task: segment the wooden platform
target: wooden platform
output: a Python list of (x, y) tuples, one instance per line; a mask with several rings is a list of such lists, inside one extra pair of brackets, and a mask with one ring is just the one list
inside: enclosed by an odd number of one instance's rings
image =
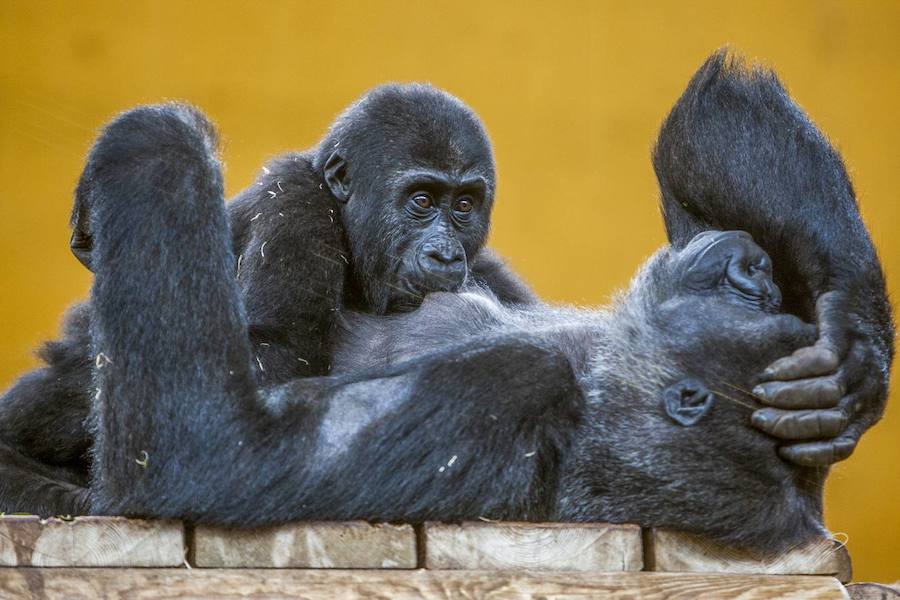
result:
[(195, 569), (20, 569), (0, 569), (0, 598), (64, 598), (68, 600), (129, 600), (149, 598), (219, 598), (224, 599), (301, 598), (305, 600), (336, 600), (345, 598), (428, 599), (488, 598), (492, 600), (531, 598), (571, 600), (593, 598), (625, 599), (756, 600), (780, 598), (796, 600), (826, 600), (847, 598), (844, 588), (835, 578), (810, 576), (770, 576), (654, 573), (644, 572), (607, 573), (396, 570)]
[(299, 523), (264, 529), (240, 530), (102, 517), (41, 520), (35, 517), (0, 517), (0, 598), (80, 599), (85, 598), (264, 598), (591, 598), (848, 598), (846, 590), (837, 579), (850, 580), (850, 561), (845, 549), (825, 538), (775, 557), (757, 557), (679, 532), (641, 529), (635, 525), (479, 522), (456, 524), (428, 523), (421, 525), (353, 523)]

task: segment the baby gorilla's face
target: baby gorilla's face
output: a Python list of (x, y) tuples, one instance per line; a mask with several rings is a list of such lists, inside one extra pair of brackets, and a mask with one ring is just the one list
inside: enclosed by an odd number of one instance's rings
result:
[(681, 277), (680, 285), (682, 290), (693, 293), (718, 295), (734, 303), (772, 313), (777, 312), (781, 303), (781, 294), (772, 277), (772, 262), (764, 250), (756, 244), (748, 233), (741, 231), (708, 231), (697, 235), (678, 255), (676, 275)]

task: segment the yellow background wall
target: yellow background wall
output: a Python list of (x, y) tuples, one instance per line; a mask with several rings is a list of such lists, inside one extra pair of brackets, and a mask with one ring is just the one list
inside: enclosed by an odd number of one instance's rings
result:
[[(385, 80), (428, 80), (465, 99), (482, 117), (495, 143), (500, 183), (492, 242), (546, 299), (589, 304), (602, 303), (665, 238), (656, 209), (657, 191), (648, 156), (657, 127), (703, 57), (725, 42), (776, 67), (795, 97), (841, 148), (853, 174), (864, 214), (886, 266), (894, 297), (900, 297), (900, 2), (851, 2), (578, 2), (402, 2), (46, 2), (0, 0), (0, 369), (0, 388), (35, 363), (30, 353), (40, 341), (55, 334), (62, 309), (88, 292), (90, 278), (67, 250), (67, 222), (72, 190), (84, 155), (98, 127), (113, 114), (134, 104), (184, 98), (206, 109), (223, 132), (229, 194), (247, 185), (263, 160), (279, 152), (313, 145), (335, 114), (366, 89)], [(900, 407), (894, 405), (849, 461), (835, 468), (828, 485), (827, 515), (830, 528), (848, 533), (858, 579), (900, 580)]]

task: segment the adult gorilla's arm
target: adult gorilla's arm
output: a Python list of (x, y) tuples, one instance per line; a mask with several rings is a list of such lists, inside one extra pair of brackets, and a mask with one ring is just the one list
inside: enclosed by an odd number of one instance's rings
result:
[[(784, 295), (783, 309), (819, 325), (819, 338), (816, 344), (773, 363), (762, 375), (761, 383), (753, 392), (770, 407), (756, 412), (752, 422), (760, 429), (790, 442), (780, 450), (783, 457), (805, 466), (826, 465), (850, 456), (861, 434), (882, 416), (893, 349), (894, 330), (882, 270), (872, 243), (860, 217), (852, 187), (840, 157), (788, 95), (772, 72), (748, 69), (719, 50), (700, 68), (662, 126), (653, 159), (661, 189), (663, 214), (671, 244), (682, 248), (696, 233), (709, 229), (744, 229), (773, 257), (776, 281)], [(847, 416), (847, 427), (833, 439), (820, 439), (815, 411), (839, 406)]]

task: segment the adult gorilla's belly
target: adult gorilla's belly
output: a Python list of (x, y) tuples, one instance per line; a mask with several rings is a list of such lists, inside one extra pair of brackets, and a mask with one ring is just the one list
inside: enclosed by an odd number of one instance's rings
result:
[(490, 296), (477, 292), (429, 294), (419, 308), (411, 312), (382, 316), (351, 312), (343, 314), (336, 331), (331, 374), (341, 374), (378, 366), (386, 366), (437, 352), (448, 350), (477, 338), (486, 337), (509, 331), (518, 319), (518, 311), (502, 305)]
[(331, 374), (350, 373), (373, 367), (383, 367), (443, 352), (462, 352), (481, 342), (499, 342), (503, 339), (534, 340), (535, 345), (556, 348), (569, 358), (576, 373), (583, 373), (589, 366), (592, 349), (604, 340), (608, 326), (606, 312), (536, 304), (518, 307), (501, 305), (492, 295), (476, 291), (458, 293), (436, 293), (428, 295), (420, 307), (413, 312), (384, 316), (355, 313), (346, 313), (340, 323)]

